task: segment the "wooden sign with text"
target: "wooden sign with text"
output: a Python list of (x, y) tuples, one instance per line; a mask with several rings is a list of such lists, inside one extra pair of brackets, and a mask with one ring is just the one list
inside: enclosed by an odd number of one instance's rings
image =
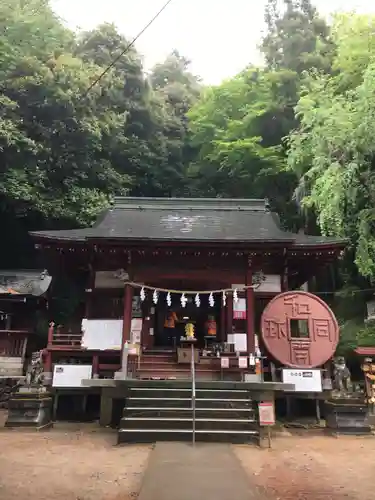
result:
[(259, 425), (262, 426), (271, 426), (275, 425), (275, 413), (274, 404), (271, 400), (270, 402), (259, 402)]

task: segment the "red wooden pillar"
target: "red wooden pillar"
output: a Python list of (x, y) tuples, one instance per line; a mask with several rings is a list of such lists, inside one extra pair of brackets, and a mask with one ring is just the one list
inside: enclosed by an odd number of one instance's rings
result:
[[(227, 306), (222, 305), (221, 303), (220, 314), (220, 324), (219, 341), (221, 342), (225, 342), (227, 341), (226, 334), (226, 312)], [(227, 300), (228, 302), (228, 298), (227, 296)]]
[(44, 372), (48, 374), (52, 374), (52, 352), (46, 349), (44, 350), (43, 351), (43, 360)]
[(132, 318), (132, 304), (133, 290), (132, 285), (126, 284), (124, 294), (124, 311), (123, 320), (122, 343), (122, 351), (124, 345), (126, 341), (130, 341), (131, 320)]
[(43, 384), (45, 386), (51, 386), (52, 384), (53, 373), (52, 370), (52, 352), (50, 351), (46, 348), (47, 349), (43, 349), (41, 353), (43, 365), (43, 379), (44, 377)]
[(151, 338), (150, 331), (151, 325), (150, 312), (148, 311), (146, 315), (143, 315), (143, 319), (141, 335), (141, 345), (142, 347), (147, 348), (151, 347)]
[(55, 326), (54, 322), (51, 322), (49, 325), (47, 340), (47, 346), (51, 346), (53, 344), (54, 330), (54, 326)]
[(53, 377), (52, 368), (52, 352), (47, 349), (52, 346), (53, 342), (54, 334), (54, 329), (55, 325), (52, 321), (49, 326), (48, 332), (47, 343), (47, 348), (42, 351), (42, 356), (44, 375), (44, 385), (48, 386), (52, 384), (52, 375)]
[[(246, 288), (246, 322), (247, 344), (247, 353), (254, 353), (255, 349), (255, 343), (254, 320), (254, 313), (255, 315), (254, 306), (254, 288)], [(246, 275), (246, 284), (247, 286), (252, 284), (252, 270), (248, 268)]]
[(281, 276), (281, 292), (289, 291), (288, 290), (288, 269), (286, 266)]
[(92, 377), (95, 379), (99, 378), (99, 356), (98, 354), (94, 354), (93, 356), (92, 367)]
[(95, 273), (96, 275), (94, 268), (92, 264), (90, 264), (89, 267), (89, 273), (86, 290), (85, 299), (85, 318), (88, 319), (91, 317), (93, 303), (92, 305), (93, 298), (92, 297), (92, 293), (95, 288)]
[(232, 334), (233, 330), (233, 295), (231, 294), (227, 296), (226, 313), (226, 329), (224, 341), (227, 342), (227, 336), (228, 334)]
[(283, 268), (280, 279), (281, 291), (282, 292), (288, 291), (288, 263), (287, 252), (285, 248), (284, 253), (284, 263)]

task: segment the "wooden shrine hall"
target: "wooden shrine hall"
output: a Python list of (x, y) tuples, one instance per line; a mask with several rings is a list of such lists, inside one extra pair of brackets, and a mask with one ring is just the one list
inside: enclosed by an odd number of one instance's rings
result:
[[(299, 289), (324, 266), (335, 260), (345, 246), (345, 242), (329, 238), (290, 233), (281, 229), (277, 214), (270, 211), (265, 200), (245, 199), (129, 198), (116, 198), (112, 207), (106, 210), (91, 228), (31, 233), (44, 265), (54, 277), (62, 271), (69, 280), (81, 286), (84, 298), (68, 325), (51, 325), (46, 352), (46, 372), (52, 375), (54, 365), (68, 363), (88, 365), (92, 378), (111, 378), (121, 368), (121, 352), (127, 341), (141, 358), (132, 376), (143, 378), (175, 376), (182, 379), (189, 373), (189, 366), (179, 365), (174, 353), (191, 326), (197, 347), (203, 355), (197, 367), (197, 377), (211, 377), (214, 370), (221, 371), (217, 359), (224, 352), (230, 357), (256, 352), (261, 342), (259, 337), (261, 313), (268, 301), (280, 292)], [(204, 355), (213, 351), (212, 361), (204, 360)], [(233, 364), (233, 377), (237, 373)]]

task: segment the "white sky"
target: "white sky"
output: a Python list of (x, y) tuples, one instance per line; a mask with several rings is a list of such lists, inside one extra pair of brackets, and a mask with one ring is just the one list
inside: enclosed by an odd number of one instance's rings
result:
[[(141, 37), (136, 45), (137, 49), (144, 57), (145, 67), (150, 68), (157, 62), (162, 62), (171, 50), (176, 49), (183, 55), (192, 61), (192, 71), (202, 77), (204, 82), (215, 84), (226, 78), (233, 76), (250, 63), (258, 64), (261, 60), (257, 48), (264, 28), (263, 15), (265, 0), (174, 0), (147, 31)], [(122, 33), (130, 39), (137, 35), (162, 6), (166, 0), (51, 0), (55, 11), (73, 28), (90, 29), (103, 22), (114, 22)], [(315, 0), (313, 2), (324, 16), (337, 10), (375, 13), (375, 3), (371, 0)]]

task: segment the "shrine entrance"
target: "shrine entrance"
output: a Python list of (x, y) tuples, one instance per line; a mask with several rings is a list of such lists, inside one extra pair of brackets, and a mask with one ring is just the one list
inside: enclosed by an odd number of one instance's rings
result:
[[(180, 338), (186, 336), (186, 325), (189, 323), (194, 325), (194, 333), (197, 340), (197, 347), (203, 348), (208, 341), (204, 339), (208, 335), (207, 326), (208, 319), (214, 320), (216, 327), (216, 333), (213, 337), (219, 340), (222, 327), (225, 327), (220, 322), (225, 321), (222, 309), (223, 307), (221, 297), (215, 296), (214, 305), (210, 304), (209, 298), (209, 294), (199, 294), (198, 300), (194, 292), (185, 291), (186, 302), (184, 307), (181, 302), (181, 295), (171, 293), (169, 297), (167, 293), (161, 292), (159, 294), (157, 303), (151, 305), (151, 312), (153, 335), (153, 346), (159, 348), (174, 348), (179, 346), (180, 342)], [(170, 289), (180, 289), (185, 286), (186, 288), (186, 282), (168, 282), (168, 284), (158, 285)], [(188, 290), (207, 290), (207, 284), (201, 283), (189, 284)]]
[(187, 297), (188, 301), (184, 308), (179, 304), (169, 306), (164, 302), (160, 302), (155, 306), (154, 327), (154, 346), (159, 347), (175, 347), (179, 345), (179, 339), (186, 336), (185, 326), (191, 322), (194, 326), (194, 331), (197, 342), (197, 347), (204, 347), (205, 343), (205, 337), (207, 334), (207, 328), (206, 324), (209, 318), (213, 317), (216, 323), (216, 329), (217, 335), (220, 330), (220, 317), (221, 303), (215, 304), (213, 308), (208, 305), (208, 296), (203, 296), (199, 308), (195, 305), (193, 297)]

